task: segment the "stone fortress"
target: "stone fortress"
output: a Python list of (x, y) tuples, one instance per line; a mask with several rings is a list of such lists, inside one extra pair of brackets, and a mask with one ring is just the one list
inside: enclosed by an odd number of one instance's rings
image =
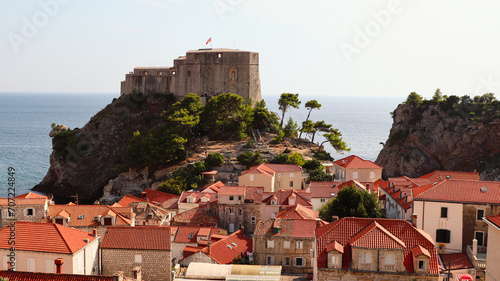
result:
[(136, 67), (133, 72), (126, 74), (125, 81), (121, 81), (121, 95), (129, 94), (135, 91), (145, 93), (173, 94), (178, 100), (190, 93), (197, 93), (201, 97), (204, 104), (210, 97), (224, 93), (230, 93), (237, 94), (247, 101), (250, 97), (254, 101), (261, 101), (261, 93), (259, 73), (259, 54), (255, 52), (244, 51), (235, 49), (215, 49), (210, 48), (188, 51), (185, 56), (174, 59), (174, 67)]

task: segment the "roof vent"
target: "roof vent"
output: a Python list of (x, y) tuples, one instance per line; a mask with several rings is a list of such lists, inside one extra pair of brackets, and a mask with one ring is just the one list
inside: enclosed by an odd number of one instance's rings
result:
[(230, 249), (231, 249), (233, 248), (229, 245), (225, 245)]
[(487, 188), (485, 187), (481, 187), (481, 192), (485, 193), (487, 190)]
[(230, 243), (235, 247), (237, 246), (237, 244), (233, 242), (234, 243)]
[(449, 179), (452, 177), (449, 175), (447, 175), (446, 178)]

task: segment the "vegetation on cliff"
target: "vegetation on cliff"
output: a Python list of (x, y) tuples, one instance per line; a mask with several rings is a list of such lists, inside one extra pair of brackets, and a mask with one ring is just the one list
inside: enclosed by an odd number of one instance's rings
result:
[(362, 217), (377, 218), (381, 217), (378, 204), (378, 199), (375, 193), (364, 190), (359, 190), (354, 187), (354, 184), (339, 191), (336, 197), (320, 207), (319, 210), (319, 217), (323, 220), (330, 222), (332, 221), (332, 216), (334, 215), (340, 218), (347, 217)]

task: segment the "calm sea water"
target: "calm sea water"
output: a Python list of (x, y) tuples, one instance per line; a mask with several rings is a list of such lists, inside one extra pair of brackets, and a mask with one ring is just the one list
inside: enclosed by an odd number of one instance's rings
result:
[[(82, 127), (88, 122), (90, 118), (112, 101), (118, 94), (80, 94), (18, 93), (0, 93), (0, 196), (7, 196), (8, 181), (7, 168), (13, 166), (16, 170), (16, 193), (21, 194), (26, 192), (41, 181), (49, 169), (49, 157), (52, 150), (51, 139), (48, 135), (51, 129), (51, 123), (63, 124), (71, 128)], [(322, 120), (333, 125), (341, 131), (344, 139), (352, 150), (344, 155), (336, 154), (327, 144), (326, 148), (335, 159), (354, 154), (366, 159), (374, 161), (382, 147), (381, 142), (386, 142), (392, 122), (390, 114), (403, 99), (399, 97), (357, 97), (335, 96), (301, 96), (302, 104), (301, 109), (291, 109), (285, 116), (285, 122), (290, 116), (300, 124), (307, 117), (307, 111), (304, 107), (305, 102), (312, 99), (317, 99), (322, 105), (321, 110), (314, 110), (310, 117), (313, 121)], [(280, 96), (263, 96), (269, 109), (278, 113), (277, 101)]]

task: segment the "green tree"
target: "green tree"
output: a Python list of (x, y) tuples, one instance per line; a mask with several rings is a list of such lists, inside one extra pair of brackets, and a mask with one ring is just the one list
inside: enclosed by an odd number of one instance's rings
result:
[(271, 140), (272, 143), (277, 144), (282, 143), (285, 135), (286, 134), (282, 131), (284, 130), (280, 130), (277, 135), (276, 137)]
[(201, 115), (201, 130), (209, 136), (209, 138), (214, 139), (241, 138), (241, 128), (245, 129), (247, 124), (241, 124), (243, 123), (241, 112), (245, 110), (244, 101), (242, 97), (235, 94), (228, 93), (212, 97), (203, 108)]
[(252, 151), (247, 151), (237, 156), (237, 160), (240, 164), (244, 165), (248, 168), (252, 166), (255, 166), (263, 163), (263, 159), (260, 153), (260, 152), (253, 153)]
[(278, 154), (274, 157), (268, 161), (268, 163), (275, 164), (286, 164), (288, 161), (289, 156), (285, 154), (280, 154), (282, 153)]
[(325, 121), (316, 121), (313, 126), (311, 143), (315, 142), (314, 141), (315, 136), (317, 132), (329, 132), (331, 129), (332, 125), (330, 124), (325, 123)]
[[(309, 111), (307, 117), (305, 121), (308, 121), (311, 113), (313, 109), (318, 109), (318, 111), (321, 107), (321, 104), (318, 103), (317, 100), (310, 100), (305, 103), (305, 108), (309, 109)], [(300, 132), (299, 138), (301, 138), (303, 132), (302, 128)]]
[(324, 168), (324, 166), (316, 159), (312, 159), (314, 160), (309, 160), (305, 161), (305, 163), (301, 166), (305, 169), (310, 170), (320, 169), (319, 168), (323, 170)]
[(283, 128), (284, 135), (287, 137), (289, 137), (293, 138), (297, 136), (297, 131), (298, 127), (297, 123), (293, 121), (292, 117), (290, 117), (288, 121), (284, 127)]
[(332, 180), (332, 176), (331, 175), (324, 172), (323, 168), (317, 168), (309, 172), (309, 181), (327, 181)]
[(295, 164), (301, 166), (305, 164), (305, 161), (303, 157), (300, 153), (296, 152), (295, 152), (288, 157), (287, 164)]
[(283, 126), (284, 117), (287, 110), (291, 107), (298, 109), (301, 102), (298, 98), (298, 94), (286, 93), (282, 93), (279, 100), (278, 99), (279, 108), (282, 112), (282, 116), (279, 128), (281, 130)]
[(253, 119), (252, 126), (255, 128), (260, 130), (265, 129), (269, 129), (273, 131), (276, 127), (276, 133), (279, 125), (279, 117), (274, 112), (270, 112), (266, 107), (265, 100), (260, 101), (256, 102), (253, 112)]
[(217, 167), (222, 165), (223, 164), (224, 164), (225, 159), (223, 155), (219, 153), (209, 153), (206, 158), (204, 162), (205, 166), (208, 167)]
[(206, 166), (202, 162), (198, 161), (192, 164), (189, 164), (185, 167), (181, 167), (169, 174), (168, 178), (166, 181), (159, 185), (157, 189), (164, 192), (180, 195), (184, 191), (192, 189), (196, 189), (206, 184), (208, 182), (201, 176), (201, 172), (206, 171)]
[(432, 101), (436, 102), (440, 102), (444, 100), (443, 97), (443, 95), (439, 88), (437, 88), (432, 98)]
[(378, 206), (378, 201), (375, 193), (371, 193), (368, 191), (356, 189), (353, 184), (349, 187), (347, 187), (338, 192), (337, 196), (319, 208), (319, 217), (324, 220), (329, 222), (332, 220), (332, 216), (335, 215), (340, 218), (347, 217), (364, 217), (379, 218), (381, 215)]
[(348, 148), (346, 143), (342, 140), (342, 134), (337, 130), (339, 129), (331, 129), (330, 132), (323, 134), (323, 138), (324, 136), (326, 140), (320, 144), (320, 150), (324, 143), (329, 142), (332, 146), (337, 152), (342, 153), (346, 151), (350, 151), (350, 148)]
[(311, 121), (311, 120), (307, 120), (303, 122), (302, 123), (301, 132), (311, 133), (314, 132), (314, 122)]
[(406, 104), (410, 104), (418, 106), (419, 105), (423, 103), (423, 98), (415, 92), (411, 92), (404, 103)]

